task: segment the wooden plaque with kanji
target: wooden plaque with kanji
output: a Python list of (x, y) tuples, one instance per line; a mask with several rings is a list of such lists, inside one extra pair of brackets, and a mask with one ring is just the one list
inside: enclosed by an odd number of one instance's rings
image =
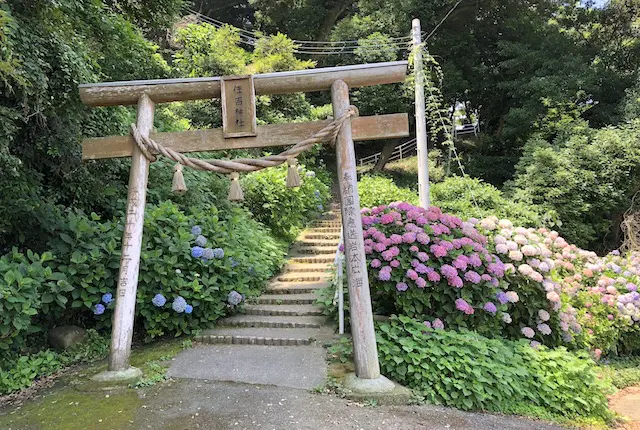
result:
[(256, 114), (254, 85), (252, 75), (244, 76), (221, 77), (221, 94), (223, 126), (224, 138), (251, 136), (256, 136)]

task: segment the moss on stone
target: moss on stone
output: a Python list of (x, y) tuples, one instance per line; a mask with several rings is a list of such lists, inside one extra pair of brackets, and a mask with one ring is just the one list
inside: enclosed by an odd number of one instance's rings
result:
[(142, 405), (142, 401), (139, 397), (137, 391), (129, 389), (110, 393), (98, 392), (80, 392), (70, 387), (65, 387), (42, 397), (6, 415), (0, 417), (0, 428), (13, 429), (36, 429), (59, 430), (88, 429), (120, 429), (133, 428), (133, 419), (138, 408)]

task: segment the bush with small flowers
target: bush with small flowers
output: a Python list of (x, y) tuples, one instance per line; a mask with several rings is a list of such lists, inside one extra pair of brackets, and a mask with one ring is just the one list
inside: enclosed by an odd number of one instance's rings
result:
[(407, 203), (393, 203), (389, 205), (361, 210), (365, 242), (365, 251), (370, 269), (371, 288), (374, 305), (379, 308), (387, 307), (386, 312), (410, 316), (452, 328), (463, 327), (486, 333), (495, 333), (509, 316), (508, 309), (510, 303), (518, 300), (515, 293), (506, 291), (507, 286), (502, 280), (505, 268), (500, 259), (486, 248), (487, 239), (472, 224), (452, 215), (442, 213), (436, 206), (426, 210)]
[[(220, 317), (235, 310), (227, 303), (228, 295), (232, 290), (245, 295), (257, 295), (261, 287), (282, 265), (284, 253), (283, 246), (270, 236), (260, 224), (250, 218), (243, 209), (231, 207), (219, 213), (214, 206), (205, 211), (193, 207), (188, 215), (171, 202), (165, 202), (157, 206), (149, 205), (146, 212), (136, 303), (136, 329), (143, 329), (147, 338), (170, 334), (188, 333), (210, 325)], [(108, 329), (111, 325), (113, 313), (117, 300), (116, 287), (120, 262), (120, 242), (122, 235), (122, 224), (114, 221), (101, 221), (96, 216), (92, 219), (72, 213), (57, 238), (50, 243), (58, 255), (52, 265), (68, 276), (72, 289), (66, 293), (67, 306), (58, 308), (51, 318), (60, 321), (82, 322), (85, 326)]]
[(499, 220), (495, 217), (490, 217), (477, 223), (477, 227), (488, 235), (492, 249), (506, 262), (506, 279), (522, 299), (512, 312), (514, 323), (510, 328), (511, 334), (515, 334), (518, 330), (528, 338), (550, 345), (566, 344), (589, 348), (593, 351), (595, 359), (605, 352), (619, 352), (640, 349), (640, 345), (636, 346), (626, 340), (640, 331), (640, 294), (636, 291), (640, 276), (640, 255), (633, 253), (623, 257), (616, 251), (604, 257), (599, 257), (593, 252), (584, 250), (566, 242), (557, 232), (542, 228), (537, 229), (516, 227), (508, 220)]

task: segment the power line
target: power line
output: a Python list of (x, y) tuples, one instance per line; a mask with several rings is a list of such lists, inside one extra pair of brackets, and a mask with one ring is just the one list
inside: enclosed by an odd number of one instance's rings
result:
[(424, 40), (425, 43), (432, 36), (433, 36), (438, 29), (448, 18), (462, 1), (463, 0), (458, 0), (457, 2), (449, 11), (444, 17), (434, 28)]
[[(327, 47), (335, 47), (334, 45), (344, 46), (345, 45), (353, 45), (358, 46), (359, 40), (324, 41), (300, 40), (293, 39), (294, 43), (302, 45), (330, 45)], [(192, 9), (186, 8), (187, 11), (200, 17), (204, 20), (219, 25), (231, 25), (226, 23), (202, 14)], [(245, 34), (250, 37), (257, 39), (265, 36), (261, 35), (256, 32), (232, 26), (240, 32)], [(399, 43), (399, 41), (408, 41), (412, 38), (409, 34), (408, 36), (394, 37), (388, 37), (392, 42), (390, 43)]]
[[(294, 49), (294, 53), (314, 55), (333, 55), (376, 52), (381, 48), (391, 48), (395, 50), (406, 49), (410, 44), (410, 35), (403, 38), (391, 38), (392, 42), (386, 43), (362, 44), (352, 44), (358, 40), (346, 41), (323, 42), (311, 41), (304, 41), (292, 40), (298, 46)], [(257, 40), (263, 37), (273, 37), (271, 36), (263, 36), (255, 32), (244, 30), (199, 13), (191, 9), (186, 9), (190, 12), (194, 14), (200, 19), (218, 28), (225, 26), (230, 26), (237, 30), (241, 42), (250, 46), (255, 46)], [(317, 44), (323, 43), (327, 44), (322, 46), (314, 45), (304, 45), (307, 43), (311, 44), (313, 42)], [(397, 39), (407, 39), (402, 42)]]

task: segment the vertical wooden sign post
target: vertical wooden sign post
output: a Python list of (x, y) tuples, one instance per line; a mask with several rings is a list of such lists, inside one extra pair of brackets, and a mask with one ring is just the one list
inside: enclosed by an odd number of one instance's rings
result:
[[(344, 238), (348, 283), (354, 359), (356, 376), (363, 379), (378, 379), (380, 374), (368, 278), (360, 209), (360, 202), (358, 192), (355, 154), (350, 121), (345, 121), (338, 135), (336, 145), (337, 162)], [(333, 83), (331, 90), (334, 117), (337, 118), (345, 114), (350, 108), (348, 88), (347, 84), (339, 80)]]
[[(112, 331), (111, 348), (108, 363), (108, 371), (98, 374), (94, 379), (104, 381), (111, 380), (134, 379), (142, 375), (141, 371), (130, 366), (129, 360), (133, 333), (137, 286), (139, 271), (149, 168), (150, 162), (138, 147), (134, 145), (131, 160), (126, 216), (126, 221), (122, 241), (122, 249), (114, 312), (112, 324)], [(146, 94), (142, 94), (139, 99), (137, 107), (137, 128), (142, 136), (148, 137), (153, 128), (154, 108), (154, 103)]]

